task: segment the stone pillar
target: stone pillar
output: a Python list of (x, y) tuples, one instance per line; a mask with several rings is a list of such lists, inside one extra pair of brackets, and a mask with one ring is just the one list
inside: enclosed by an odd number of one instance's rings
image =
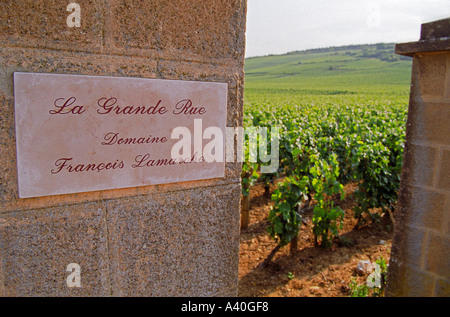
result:
[[(18, 197), (15, 137), (13, 72), (24, 72), (95, 75), (218, 82), (228, 83), (227, 127), (242, 126), (243, 102), (246, 0), (151, 0), (145, 1), (129, 0), (27, 1), (7, 0), (0, 3), (0, 259), (0, 296), (237, 296), (240, 205), (240, 164), (226, 163), (225, 178), (171, 184), (23, 199)], [(69, 263), (78, 263), (81, 269), (81, 287), (69, 288), (65, 281), (69, 273), (65, 271)], [(81, 10), (81, 27), (69, 27), (67, 5), (71, 2), (79, 3)]]
[(392, 251), (389, 269), (387, 296), (450, 296), (450, 290), (450, 109), (450, 18), (422, 25), (420, 42), (400, 44), (396, 46), (396, 53), (413, 57), (412, 79), (404, 159)]

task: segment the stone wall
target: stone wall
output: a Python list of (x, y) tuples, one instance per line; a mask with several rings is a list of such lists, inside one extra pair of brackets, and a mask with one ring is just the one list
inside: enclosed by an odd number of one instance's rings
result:
[[(240, 164), (226, 163), (226, 178), (184, 183), (25, 199), (18, 199), (15, 141), (13, 73), (17, 71), (207, 81), (229, 83), (227, 127), (242, 126), (243, 102), (246, 0), (240, 0), (151, 0), (147, 1), (125, 0), (78, 0), (81, 10), (81, 27), (68, 27), (66, 23), (68, 1), (54, 0), (31, 1), (7, 0), (0, 2), (0, 296), (237, 296), (240, 205)], [(81, 266), (81, 288), (68, 288), (66, 267), (71, 262)]]
[(395, 219), (396, 223), (389, 270), (387, 295), (394, 296), (450, 296), (450, 153), (450, 19), (423, 24), (420, 42), (400, 44), (395, 48), (398, 54), (413, 56), (412, 81), (403, 169), (398, 206)]

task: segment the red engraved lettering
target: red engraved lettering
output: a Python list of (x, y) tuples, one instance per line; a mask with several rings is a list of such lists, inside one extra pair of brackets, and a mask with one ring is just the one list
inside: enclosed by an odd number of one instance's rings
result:
[(74, 97), (70, 97), (69, 99), (65, 100), (65, 98), (59, 98), (54, 101), (54, 106), (59, 110), (50, 110), (49, 113), (53, 115), (54, 114), (81, 114), (85, 112), (84, 106), (82, 106), (76, 105), (72, 107), (72, 105), (76, 102), (76, 98)]
[(176, 115), (182, 114), (187, 115), (198, 115), (196, 114), (202, 115), (206, 113), (206, 109), (203, 107), (194, 107), (192, 101), (188, 99), (184, 99), (180, 101), (175, 105), (176, 109), (172, 112)]

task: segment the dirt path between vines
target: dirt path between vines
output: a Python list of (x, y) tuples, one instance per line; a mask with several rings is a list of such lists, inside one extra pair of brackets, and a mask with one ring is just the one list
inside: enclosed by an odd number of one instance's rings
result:
[(359, 229), (354, 229), (356, 221), (353, 217), (352, 209), (355, 204), (352, 194), (356, 187), (352, 185), (346, 186), (347, 198), (340, 204), (346, 213), (343, 229), (340, 230), (340, 235), (344, 237), (345, 245), (337, 239), (330, 249), (315, 247), (312, 231), (312, 212), (306, 212), (303, 216), (304, 220), (299, 234), (298, 249), (294, 255), (290, 254), (289, 246), (280, 249), (272, 260), (268, 267), (262, 268), (258, 266), (277, 245), (269, 236), (266, 230), (268, 224), (267, 217), (272, 203), (269, 197), (264, 195), (264, 187), (256, 185), (251, 190), (250, 226), (246, 229), (241, 231), (240, 244), (239, 279), (239, 297), (342, 297), (349, 296), (349, 285), (353, 278), (360, 284), (365, 283), (368, 274), (361, 276), (357, 274), (356, 269), (358, 262), (362, 260), (369, 260), (373, 262), (381, 257), (389, 262), (392, 239), (393, 226), (388, 216), (383, 217), (380, 223), (374, 223), (363, 226)]

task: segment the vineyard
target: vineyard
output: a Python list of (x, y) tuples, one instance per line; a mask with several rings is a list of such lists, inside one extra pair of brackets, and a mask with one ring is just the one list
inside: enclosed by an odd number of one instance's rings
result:
[[(345, 219), (350, 219), (354, 231), (364, 227), (389, 222), (392, 227), (400, 181), (406, 125), (408, 94), (407, 68), (409, 61), (388, 61), (385, 54), (380, 54), (384, 58), (374, 62), (372, 57), (364, 60), (359, 50), (343, 50), (285, 56), (281, 58), (267, 57), (250, 63), (246, 89), (244, 127), (279, 128), (279, 169), (271, 174), (261, 173), (261, 167), (267, 163), (244, 161), (242, 176), (242, 207), (241, 224), (244, 231), (251, 223), (252, 198), (251, 191), (258, 186), (262, 190), (267, 206), (260, 217), (266, 234), (274, 246), (257, 265), (262, 271), (269, 266), (279, 250), (288, 245), (293, 258), (299, 249), (299, 233), (304, 229), (307, 218), (313, 247), (330, 251), (337, 245), (350, 244), (342, 233)], [(258, 142), (271, 144), (261, 133)], [(283, 67), (286, 63), (291, 65), (289, 77)], [(338, 74), (329, 72), (336, 69), (345, 70)], [(294, 67), (303, 66), (295, 73), (291, 72)], [(315, 75), (311, 76), (312, 64), (316, 70)], [(354, 67), (359, 67), (360, 71), (355, 71)], [(385, 67), (385, 71), (380, 71), (380, 67)]]

